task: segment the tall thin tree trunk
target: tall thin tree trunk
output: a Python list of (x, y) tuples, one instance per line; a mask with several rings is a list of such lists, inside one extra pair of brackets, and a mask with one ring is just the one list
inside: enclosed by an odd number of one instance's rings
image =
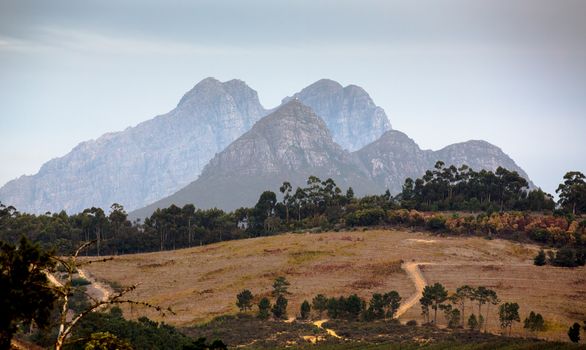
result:
[(486, 317), (484, 321), (485, 325), (485, 334), (487, 331), (487, 327), (489, 315), (490, 302), (488, 303), (487, 304)]

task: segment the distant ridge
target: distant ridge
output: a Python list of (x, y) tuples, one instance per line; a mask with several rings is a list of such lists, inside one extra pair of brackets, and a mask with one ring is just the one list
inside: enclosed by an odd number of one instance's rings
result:
[(324, 122), (309, 108), (296, 99), (290, 100), (259, 121), (246, 133), (213, 158), (198, 179), (174, 194), (129, 214), (134, 218), (143, 218), (149, 216), (158, 208), (168, 207), (173, 204), (180, 206), (191, 203), (200, 208), (220, 208), (226, 210), (253, 206), (263, 191), (268, 190), (277, 192), (283, 181), (290, 181), (294, 187), (304, 185), (308, 177), (314, 175), (323, 179), (332, 178), (342, 190), (352, 186), (357, 195), (372, 194), (383, 194), (388, 188), (393, 195), (399, 193), (406, 178), (419, 178), (439, 160), (443, 160), (446, 164), (460, 166), (465, 163), (477, 170), (495, 170), (499, 165), (516, 171), (527, 179), (527, 174), (496, 146), (484, 141), (470, 141), (452, 145), (438, 151), (421, 150), (417, 144), (404, 133), (394, 130), (387, 131), (377, 140), (355, 152), (349, 153), (334, 142)]
[(51, 160), (44, 164), (36, 175), (24, 176), (9, 182), (0, 189), (0, 200), (4, 203), (9, 203), (24, 212), (41, 213), (48, 211), (57, 212), (64, 209), (70, 212), (76, 212), (92, 206), (107, 208), (114, 202), (120, 203), (130, 210), (146, 205), (178, 190), (196, 178), (207, 163), (214, 155), (250, 128), (265, 112), (258, 99), (257, 93), (240, 80), (231, 80), (223, 83), (213, 78), (203, 80), (183, 96), (175, 109), (167, 113), (120, 132), (106, 134), (97, 139), (81, 143), (65, 156)]
[(401, 192), (404, 181), (408, 176), (414, 179), (422, 176), (426, 170), (432, 169), (438, 160), (443, 161), (447, 166), (454, 165), (458, 167), (465, 164), (477, 171), (484, 169), (494, 171), (500, 166), (512, 171), (516, 171), (530, 182), (530, 186), (534, 187), (526, 172), (522, 169), (506, 154), (499, 148), (485, 141), (474, 140), (450, 145), (437, 151), (421, 150), (415, 142), (405, 134), (395, 129), (387, 132), (379, 139), (355, 153), (368, 170), (371, 177), (381, 189), (388, 189), (394, 194)]

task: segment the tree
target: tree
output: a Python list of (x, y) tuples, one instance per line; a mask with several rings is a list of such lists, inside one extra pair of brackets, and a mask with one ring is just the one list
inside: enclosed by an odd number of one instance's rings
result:
[(427, 302), (429, 302), (429, 306), (434, 310), (434, 316), (433, 323), (437, 325), (437, 311), (440, 305), (447, 300), (448, 293), (444, 286), (440, 283), (436, 283), (431, 286), (426, 286), (423, 291), (423, 299)]
[(259, 301), (258, 305), (258, 309), (259, 309), (258, 313), (258, 317), (262, 320), (266, 320), (269, 316), (269, 312), (271, 308), (271, 304), (268, 298), (264, 297)]
[(400, 307), (402, 298), (400, 297), (399, 293), (395, 291), (392, 291), (387, 293), (383, 296), (387, 309), (386, 317), (390, 318), (394, 318), (396, 313), (399, 308)]
[(364, 308), (364, 301), (359, 297), (355, 294), (351, 294), (346, 300), (344, 310), (346, 314), (349, 319), (358, 319), (359, 315), (360, 315)]
[(271, 191), (264, 191), (260, 196), (258, 201), (254, 208), (254, 212), (255, 224), (258, 228), (262, 224), (262, 228), (266, 230), (265, 225), (267, 218), (274, 216), (275, 205), (277, 204), (276, 194)]
[(183, 346), (183, 350), (226, 350), (228, 349), (226, 345), (220, 340), (215, 340), (211, 343), (207, 343), (207, 341), (205, 337), (201, 337), (196, 340), (191, 343), (192, 344), (185, 345)]
[(493, 292), (489, 289), (483, 286), (480, 286), (473, 290), (472, 296), (472, 300), (476, 301), (478, 304), (478, 315), (479, 329), (482, 329), (484, 322), (484, 318), (482, 315), (482, 305), (486, 304), (489, 300)]
[(576, 250), (570, 247), (566, 246), (567, 247), (563, 247), (556, 252), (555, 257), (551, 260), (551, 264), (555, 266), (564, 267), (574, 267), (578, 266), (578, 259)]
[(250, 290), (245, 289), (239, 293), (238, 292), (236, 305), (239, 307), (240, 311), (244, 311), (249, 310), (252, 308), (252, 303), (253, 295), (250, 291)]
[(472, 313), (468, 319), (467, 325), (470, 330), (478, 330), (479, 324), (475, 314)]
[(0, 345), (0, 349), (8, 349), (12, 338), (19, 324), (33, 322), (39, 326), (48, 326), (51, 310), (57, 297), (49, 284), (46, 273), (52, 271), (54, 264), (49, 253), (41, 250), (38, 245), (33, 244), (23, 236), (17, 246), (0, 241)]
[(563, 176), (564, 182), (557, 187), (556, 191), (559, 195), (559, 199), (558, 203), (564, 208), (573, 214), (586, 211), (586, 183), (584, 174), (577, 171), (570, 171)]
[(314, 297), (312, 301), (313, 309), (317, 311), (318, 311), (320, 317), (321, 317), (323, 312), (327, 309), (328, 300), (324, 295), (320, 294), (318, 294), (318, 295)]
[[(429, 295), (426, 295), (424, 292), (423, 295), (419, 300), (421, 305), (422, 312), (420, 313), (424, 316), (425, 323), (430, 323), (429, 308), (432, 304), (432, 301)], [(424, 287), (427, 288), (428, 286)]]
[(542, 331), (545, 330), (545, 325), (544, 320), (541, 314), (531, 311), (529, 315), (524, 321), (524, 328), (532, 332)]
[(108, 332), (97, 332), (92, 334), (89, 342), (85, 346), (84, 350), (132, 350), (132, 347), (128, 341), (120, 339), (114, 335)]
[(501, 305), (499, 309), (499, 317), (501, 328), (505, 329), (509, 327), (509, 337), (511, 334), (512, 326), (514, 322), (520, 322), (519, 309), (519, 305), (516, 303), (510, 303), (508, 302)]
[(300, 319), (304, 320), (308, 319), (309, 316), (311, 311), (311, 307), (310, 303), (306, 300), (303, 300), (305, 301), (301, 304), (300, 311)]
[(465, 319), (466, 301), (472, 299), (474, 295), (474, 288), (467, 285), (456, 288), (456, 293), (449, 298), (451, 302), (459, 307), (462, 321), (462, 326), (464, 326)]
[(273, 316), (277, 319), (285, 319), (287, 316), (287, 309), (288, 301), (283, 295), (279, 295), (276, 300), (276, 301), (271, 310), (273, 314)]
[(577, 343), (580, 341), (580, 330), (581, 326), (577, 323), (574, 323), (569, 329), (567, 334), (569, 338), (572, 342)]
[[(112, 258), (105, 258), (98, 260), (89, 260), (82, 262), (78, 262), (78, 255), (97, 241), (91, 241), (83, 244), (77, 249), (73, 255), (65, 257), (60, 257), (52, 256), (51, 258), (59, 263), (66, 272), (66, 276), (64, 284), (54, 279), (54, 285), (53, 290), (59, 295), (61, 304), (61, 311), (57, 338), (54, 346), (55, 350), (61, 350), (75, 327), (85, 318), (94, 311), (108, 305), (124, 304), (139, 305), (154, 309), (164, 316), (166, 312), (161, 307), (145, 302), (128, 299), (124, 298), (127, 294), (135, 290), (138, 285), (134, 285), (125, 288), (121, 291), (108, 296), (101, 300), (90, 297), (91, 303), (79, 313), (75, 313), (70, 318), (70, 298), (77, 287), (73, 282), (73, 277), (82, 266), (94, 263), (112, 260)], [(166, 308), (168, 312), (173, 313), (172, 309)]]
[(290, 284), (286, 279), (285, 277), (281, 276), (279, 276), (274, 280), (272, 293), (273, 297), (277, 297), (282, 295), (289, 294), (288, 292), (288, 288)]
[(485, 289), (485, 298), (487, 306), (486, 309), (486, 318), (482, 320), (484, 321), (485, 332), (487, 332), (488, 323), (489, 315), (490, 305), (497, 305), (501, 302), (498, 298), (497, 294), (494, 290), (490, 289)]
[(292, 187), (290, 183), (288, 182), (283, 182), (282, 186), (279, 189), (282, 194), (283, 192), (283, 204), (285, 208), (286, 212), (286, 223), (289, 223), (289, 207), (291, 196)]
[(450, 310), (446, 309), (446, 318), (448, 321), (448, 328), (456, 328), (460, 326), (461, 316), (460, 310), (456, 308), (452, 309), (451, 309), (451, 305), (447, 305), (450, 306)]
[(546, 255), (543, 249), (541, 249), (535, 257), (534, 260), (534, 265), (538, 266), (542, 266), (546, 265)]
[(368, 310), (373, 319), (380, 319), (384, 318), (385, 314), (385, 309), (386, 303), (384, 299), (382, 294), (376, 293), (374, 294), (373, 294), (369, 303), (369, 308)]

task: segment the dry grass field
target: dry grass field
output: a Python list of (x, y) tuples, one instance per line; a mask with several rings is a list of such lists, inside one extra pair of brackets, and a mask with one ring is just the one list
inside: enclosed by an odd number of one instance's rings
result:
[[(166, 252), (119, 256), (109, 262), (89, 265), (86, 270), (99, 281), (122, 286), (141, 283), (132, 297), (173, 309), (177, 314), (167, 316), (163, 321), (179, 326), (186, 326), (207, 321), (218, 315), (236, 313), (235, 296), (242, 288), (250, 289), (257, 297), (269, 295), (273, 279), (283, 274), (291, 283), (290, 291), (289, 316), (295, 316), (302, 301), (319, 293), (331, 296), (346, 295), (355, 293), (369, 300), (371, 293), (397, 290), (406, 301), (416, 290), (414, 283), (401, 267), (401, 261), (421, 263), (420, 269), (427, 283), (441, 282), (451, 291), (463, 284), (487, 286), (496, 290), (502, 301), (518, 301), (522, 319), (532, 310), (543, 314), (551, 329), (542, 335), (549, 339), (567, 339), (566, 333), (569, 323), (586, 319), (586, 268), (571, 269), (533, 266), (532, 259), (538, 247), (501, 240), (488, 240), (480, 238), (442, 237), (422, 233), (397, 230), (369, 230), (370, 231), (334, 232), (315, 234), (290, 234), (226, 242), (188, 249)], [(156, 314), (147, 310), (125, 308), (127, 318), (145, 315), (154, 319), (161, 319)], [(421, 321), (419, 303), (400, 316), (402, 321), (413, 319)], [(489, 329), (498, 332), (496, 307), (489, 320)], [(522, 325), (516, 325), (514, 329), (523, 335)]]

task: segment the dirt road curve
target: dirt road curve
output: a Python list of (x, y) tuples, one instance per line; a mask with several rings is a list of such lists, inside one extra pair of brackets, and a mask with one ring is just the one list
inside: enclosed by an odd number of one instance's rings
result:
[(416, 304), (418, 303), (424, 289), (426, 285), (426, 282), (419, 268), (420, 263), (412, 262), (407, 262), (402, 265), (402, 267), (406, 272), (415, 285), (416, 292), (410, 296), (407, 300), (402, 303), (395, 316), (395, 318), (398, 318), (404, 314), (408, 310)]
[(88, 287), (88, 293), (97, 300), (101, 301), (105, 301), (109, 299), (112, 293), (110, 289), (94, 279), (87, 274), (81, 269), (78, 269), (79, 278), (80, 277), (85, 279), (91, 283)]

